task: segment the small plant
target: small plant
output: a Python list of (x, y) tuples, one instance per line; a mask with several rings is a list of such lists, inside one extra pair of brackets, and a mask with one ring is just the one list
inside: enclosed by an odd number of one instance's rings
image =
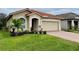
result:
[(71, 30), (74, 31), (75, 29), (74, 25), (73, 27), (72, 25)]
[(74, 28), (76, 31), (78, 28), (78, 26), (76, 24)]
[(43, 32), (44, 31), (39, 31), (39, 34), (42, 34)]
[(23, 29), (19, 28), (18, 27), (17, 32), (22, 32), (22, 30)]
[(79, 31), (79, 28), (76, 30)]
[(71, 32), (75, 31), (75, 28), (73, 26), (66, 31)]
[(43, 31), (43, 34), (47, 34), (47, 32), (45, 31)]

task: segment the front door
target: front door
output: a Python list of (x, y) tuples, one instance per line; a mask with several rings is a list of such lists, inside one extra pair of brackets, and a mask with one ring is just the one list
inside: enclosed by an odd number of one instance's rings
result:
[(38, 19), (34, 18), (32, 20), (32, 24), (31, 31), (37, 31), (38, 29)]

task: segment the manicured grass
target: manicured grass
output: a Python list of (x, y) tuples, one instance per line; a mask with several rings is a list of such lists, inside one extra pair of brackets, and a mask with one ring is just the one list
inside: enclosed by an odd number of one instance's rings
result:
[(75, 50), (79, 50), (79, 43), (69, 41), (62, 39), (58, 37), (47, 35), (43, 35), (37, 34), (39, 35), (35, 34), (26, 34), (21, 36), (11, 37), (9, 34), (9, 33), (2, 31), (0, 31), (0, 50), (3, 51), (70, 51), (68, 50), (72, 51)]

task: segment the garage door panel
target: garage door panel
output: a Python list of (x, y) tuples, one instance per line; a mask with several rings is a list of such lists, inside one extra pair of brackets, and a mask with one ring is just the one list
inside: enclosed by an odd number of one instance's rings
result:
[(48, 21), (44, 21), (42, 22), (43, 30), (48, 31), (57, 31), (58, 29), (58, 22)]

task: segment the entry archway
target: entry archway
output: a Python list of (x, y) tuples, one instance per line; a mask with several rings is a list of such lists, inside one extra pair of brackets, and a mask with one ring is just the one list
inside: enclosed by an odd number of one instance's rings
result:
[(38, 29), (38, 19), (37, 18), (33, 18), (32, 20), (32, 24), (31, 31), (37, 31)]

